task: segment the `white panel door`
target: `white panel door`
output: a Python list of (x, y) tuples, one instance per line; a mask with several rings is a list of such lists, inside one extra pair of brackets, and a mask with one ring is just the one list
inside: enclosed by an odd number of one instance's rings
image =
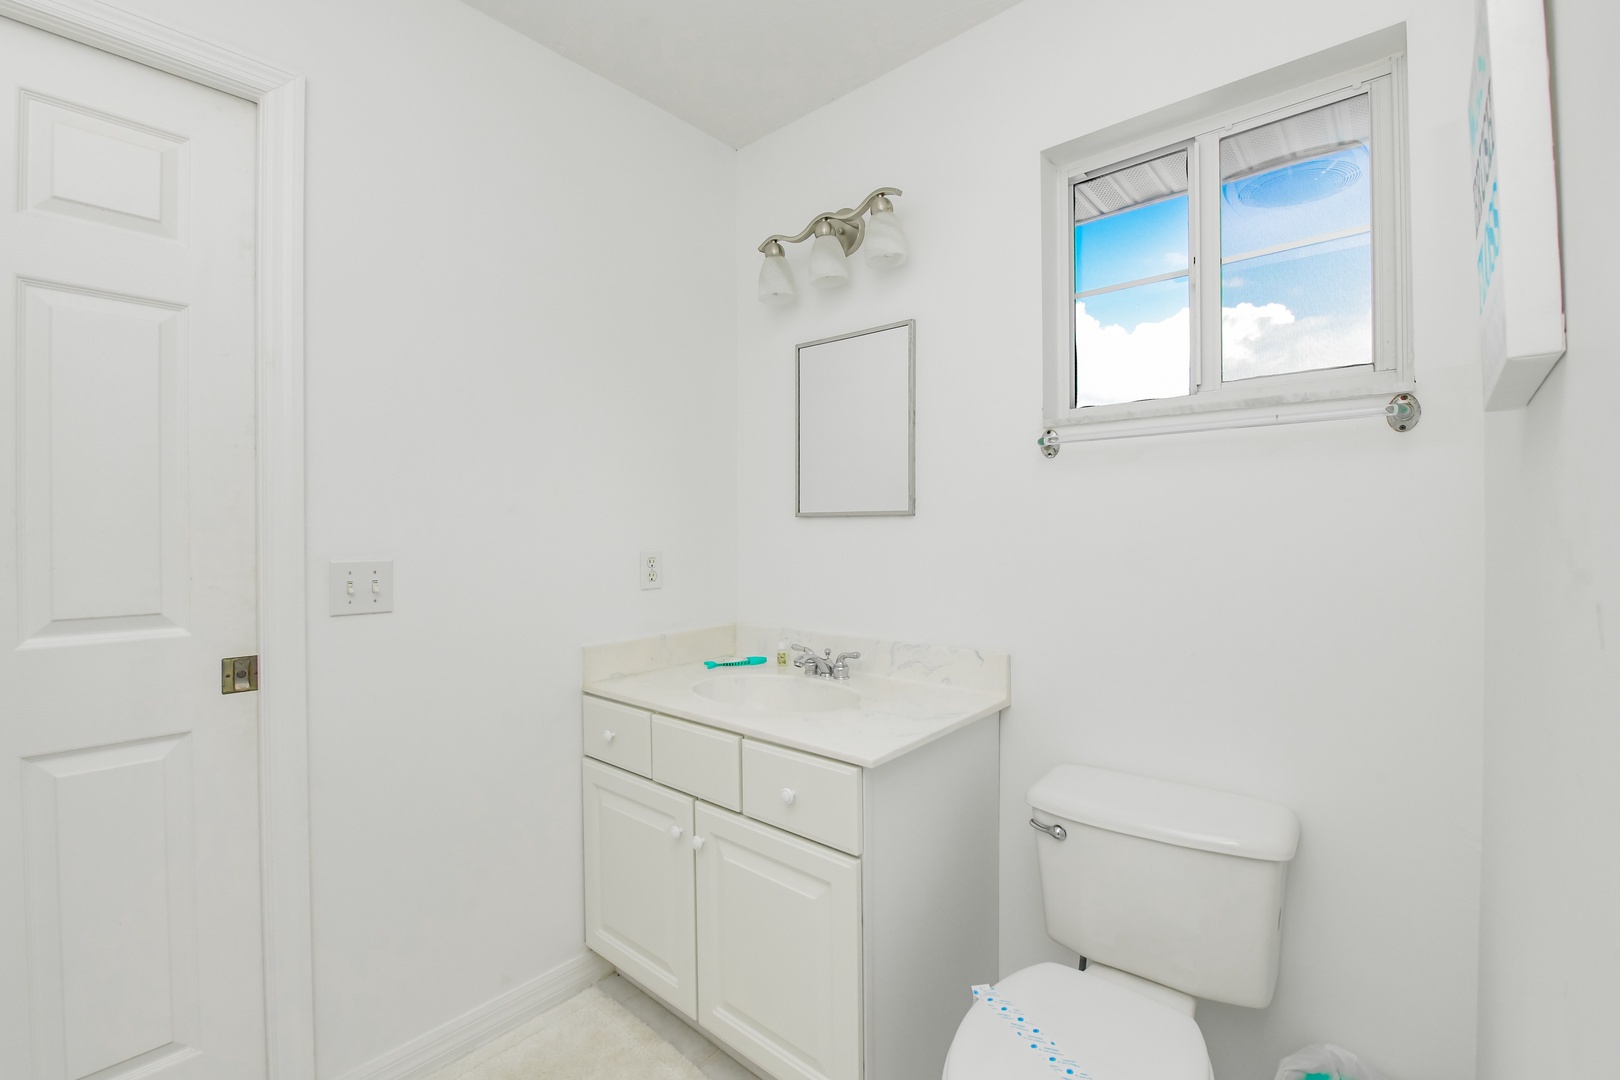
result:
[(0, 1076), (8, 1080), (257, 1080), (265, 1075), (259, 875), (256, 694), (221, 695), (220, 658), (256, 653), (254, 291), (256, 114), (250, 103), (0, 18)]
[(686, 1016), (696, 1019), (694, 882), (692, 849), (694, 799), (610, 766), (587, 759), (583, 763), (586, 944)]
[(862, 1007), (860, 861), (752, 820), (699, 803), (695, 823), (701, 842), (697, 857), (699, 1023), (779, 1080), (859, 1080), (862, 1072)]

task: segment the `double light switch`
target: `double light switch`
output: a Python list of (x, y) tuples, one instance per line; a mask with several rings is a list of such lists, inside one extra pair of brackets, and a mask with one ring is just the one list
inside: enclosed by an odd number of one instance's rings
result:
[(330, 614), (334, 616), (389, 612), (393, 611), (393, 568), (391, 560), (363, 562), (331, 563), (329, 578), (329, 600)]

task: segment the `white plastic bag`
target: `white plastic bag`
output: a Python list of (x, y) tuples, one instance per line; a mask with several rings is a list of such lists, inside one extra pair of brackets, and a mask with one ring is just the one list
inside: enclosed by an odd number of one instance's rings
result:
[(1280, 1061), (1275, 1080), (1305, 1080), (1308, 1076), (1314, 1080), (1324, 1076), (1332, 1080), (1384, 1080), (1383, 1075), (1359, 1059), (1355, 1054), (1334, 1045), (1314, 1045), (1303, 1048)]

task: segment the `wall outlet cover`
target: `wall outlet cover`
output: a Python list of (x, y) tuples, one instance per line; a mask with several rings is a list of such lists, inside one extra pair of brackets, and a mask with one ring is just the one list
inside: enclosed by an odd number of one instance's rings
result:
[(331, 562), (329, 573), (329, 614), (335, 616), (391, 612), (393, 608), (393, 561), (373, 560), (361, 562)]
[(660, 589), (663, 584), (662, 555), (659, 551), (643, 549), (640, 554), (640, 586), (641, 590)]

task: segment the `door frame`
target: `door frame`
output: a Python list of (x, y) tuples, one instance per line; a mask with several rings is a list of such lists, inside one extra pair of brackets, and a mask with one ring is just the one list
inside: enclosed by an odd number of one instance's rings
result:
[(315, 1080), (308, 778), (304, 370), (304, 231), (305, 79), (217, 44), (93, 0), (0, 0), (0, 16), (82, 43), (254, 103), (258, 111), (256, 236), (257, 624), (260, 656), (259, 739), (260, 835), (266, 1049), (269, 1080)]

